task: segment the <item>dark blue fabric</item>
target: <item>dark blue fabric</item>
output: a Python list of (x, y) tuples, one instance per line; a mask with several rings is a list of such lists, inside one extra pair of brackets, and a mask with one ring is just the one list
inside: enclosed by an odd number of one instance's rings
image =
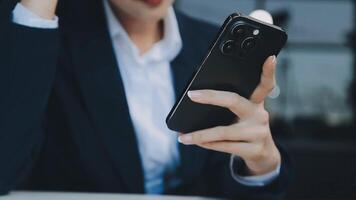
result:
[[(10, 13), (16, 1), (0, 0), (0, 10), (4, 13), (0, 17), (0, 190), (1, 195), (13, 189), (128, 193), (144, 193), (143, 173), (135, 135), (129, 113), (121, 78), (108, 32), (101, 2), (97, 0), (61, 1), (58, 12), (61, 18), (60, 30), (48, 30), (34, 29), (12, 24)], [(265, 187), (248, 187), (235, 182), (230, 175), (229, 162), (229, 155), (205, 150), (197, 147), (180, 145), (182, 163), (177, 173), (183, 180), (182, 184), (175, 188), (166, 189), (166, 194), (213, 196), (235, 199), (279, 199), (286, 189), (290, 175), (288, 157), (284, 152), (281, 176), (277, 180)], [(183, 41), (183, 49), (179, 56), (172, 62), (174, 81), (177, 97), (181, 93), (205, 54), (218, 29), (210, 24), (193, 19), (177, 12), (178, 21)]]

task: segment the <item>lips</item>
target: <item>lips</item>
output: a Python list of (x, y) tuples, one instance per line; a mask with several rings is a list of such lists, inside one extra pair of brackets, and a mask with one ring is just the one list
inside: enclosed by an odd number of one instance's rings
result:
[(151, 6), (154, 7), (159, 6), (157, 5), (161, 4), (162, 0), (142, 0), (142, 1)]

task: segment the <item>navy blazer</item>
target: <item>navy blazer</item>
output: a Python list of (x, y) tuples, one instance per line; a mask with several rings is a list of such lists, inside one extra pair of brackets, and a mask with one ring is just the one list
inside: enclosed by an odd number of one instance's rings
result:
[[(13, 189), (129, 193), (144, 193), (143, 172), (134, 131), (128, 110), (123, 85), (107, 27), (101, 0), (61, 0), (58, 10), (61, 19), (59, 30), (34, 29), (11, 23), (11, 12), (16, 2), (15, 0), (0, 0), (0, 182), (0, 193), (5, 194)], [(237, 183), (231, 176), (229, 166), (229, 155), (202, 149), (197, 147), (180, 145), (181, 165), (177, 171), (183, 182), (180, 186), (164, 193), (169, 194), (211, 196), (235, 199), (246, 199), (250, 198), (271, 199), (279, 198), (284, 192), (289, 179), (289, 162), (284, 152), (281, 174), (275, 181), (265, 187), (250, 187)], [(183, 41), (183, 48), (179, 55), (171, 64), (173, 73), (176, 95), (179, 96), (206, 52), (218, 29), (210, 24), (188, 17), (177, 11), (177, 17)]]

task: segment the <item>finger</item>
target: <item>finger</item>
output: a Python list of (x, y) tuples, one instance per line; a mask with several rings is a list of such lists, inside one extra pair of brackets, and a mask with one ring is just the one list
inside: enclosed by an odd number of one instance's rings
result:
[(227, 108), (235, 114), (240, 118), (244, 118), (251, 113), (251, 111), (253, 108), (251, 103), (245, 98), (235, 93), (231, 92), (224, 91), (210, 90), (198, 90), (196, 91), (190, 91), (189, 90), (188, 95), (192, 101), (203, 104), (208, 104)]
[(244, 157), (247, 155), (249, 155), (249, 153), (253, 147), (253, 144), (241, 142), (236, 142), (225, 141), (221, 142), (216, 142), (201, 144), (197, 145), (203, 148), (220, 152), (232, 154)]
[(246, 122), (237, 123), (229, 126), (221, 126), (204, 130), (194, 132), (179, 136), (179, 141), (184, 144), (188, 145), (208, 143), (215, 142), (223, 141), (246, 142), (253, 142), (259, 140), (259, 138), (265, 131), (263, 126), (251, 126)]
[(254, 18), (267, 23), (274, 24), (273, 17), (270, 13), (264, 10), (257, 10), (250, 13), (250, 16)]
[(276, 68), (276, 56), (270, 56), (266, 61), (263, 66), (263, 69), (260, 82), (250, 98), (253, 103), (258, 103), (256, 104), (262, 103), (267, 96), (272, 91), (276, 84), (275, 74)]

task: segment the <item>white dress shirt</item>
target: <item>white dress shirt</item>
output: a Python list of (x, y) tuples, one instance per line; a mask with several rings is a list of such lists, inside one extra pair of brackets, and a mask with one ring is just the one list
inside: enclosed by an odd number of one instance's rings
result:
[[(158, 42), (148, 51), (141, 56), (139, 50), (131, 40), (123, 27), (114, 15), (107, 1), (105, 0), (104, 5), (109, 30), (120, 72), (122, 77), (130, 114), (135, 131), (144, 172), (145, 193), (158, 194), (163, 192), (165, 188), (178, 184), (180, 179), (172, 177), (169, 182), (164, 182), (166, 174), (172, 174), (176, 170), (180, 163), (180, 158), (178, 149), (177, 134), (169, 130), (165, 123), (165, 119), (175, 101), (175, 96), (172, 79), (172, 74), (170, 63), (179, 53), (182, 47), (182, 42), (174, 10), (170, 8), (167, 16), (164, 20), (164, 38)], [(34, 14), (19, 3), (15, 8), (13, 12), (13, 22), (18, 24), (35, 28), (58, 28), (58, 18), (56, 17), (52, 20), (45, 20)], [(230, 165), (233, 178), (240, 183), (250, 186), (263, 186), (273, 181), (280, 174), (280, 165), (273, 172), (260, 176), (239, 176), (231, 166), (236, 157), (232, 157)]]
[(125, 30), (114, 15), (107, 1), (104, 1), (109, 30), (124, 85), (127, 100), (130, 114), (136, 133), (144, 172), (145, 188), (147, 193), (162, 193), (165, 185), (164, 180), (165, 173), (169, 173), (169, 171), (175, 171), (180, 162), (177, 139), (177, 134), (169, 130), (165, 123), (165, 118), (174, 104), (175, 96), (171, 74), (170, 63), (179, 53), (182, 47), (182, 42), (180, 37), (176, 18), (172, 8), (164, 21), (164, 38), (153, 46), (149, 51), (140, 56), (139, 50), (131, 40)]

